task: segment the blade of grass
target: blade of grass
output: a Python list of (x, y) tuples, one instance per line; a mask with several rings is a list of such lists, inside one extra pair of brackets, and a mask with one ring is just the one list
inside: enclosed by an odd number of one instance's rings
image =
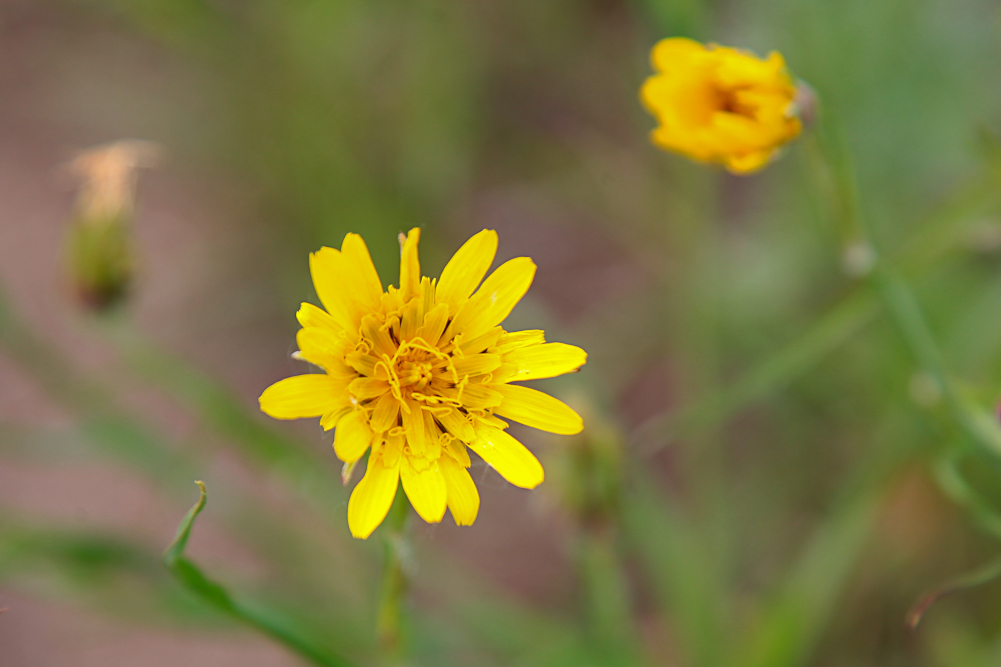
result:
[(814, 531), (788, 569), (788, 574), (771, 600), (765, 604), (758, 623), (737, 645), (729, 663), (738, 667), (791, 667), (808, 664), (833, 616), (841, 595), (871, 533), (889, 482), (894, 479), (894, 474), (920, 451), (920, 443), (899, 434), (898, 429), (910, 423), (910, 405), (887, 415), (886, 420), (875, 432), (872, 442), (891, 442), (889, 447), (873, 447), (865, 458), (841, 484), (839, 493), (826, 516)]
[(750, 643), (740, 651), (734, 663), (741, 667), (791, 667), (806, 663), (827, 624), (839, 596), (872, 527), (877, 512), (879, 495), (871, 491), (838, 507), (814, 533), (801, 556), (789, 574), (782, 591), (768, 609)]
[(636, 469), (631, 476), (632, 482), (623, 498), (622, 517), (624, 536), (632, 551), (636, 553), (653, 583), (661, 608), (666, 610), (672, 627), (677, 631), (689, 663), (708, 667), (722, 664), (725, 647), (718, 638), (725, 636), (723, 612), (720, 608), (724, 593), (705, 539), (657, 489), (657, 485), (644, 471)]
[(636, 443), (640, 453), (649, 455), (663, 447), (672, 439), (720, 421), (745, 406), (764, 397), (791, 382), (854, 336), (874, 319), (879, 311), (878, 299), (870, 290), (861, 290), (846, 298), (816, 322), (801, 336), (779, 351), (752, 368), (730, 385), (673, 412), (660, 415), (639, 426), (629, 438)]

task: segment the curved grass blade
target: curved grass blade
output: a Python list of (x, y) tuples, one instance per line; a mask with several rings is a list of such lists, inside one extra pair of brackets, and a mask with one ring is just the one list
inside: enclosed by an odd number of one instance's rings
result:
[(1001, 574), (1001, 557), (978, 569), (960, 576), (938, 588), (923, 595), (909, 610), (906, 617), (906, 624), (912, 630), (916, 629), (928, 609), (937, 601), (945, 596), (983, 585), (997, 579)]
[(200, 491), (199, 500), (187, 513), (178, 528), (175, 538), (163, 555), (162, 563), (176, 580), (205, 603), (236, 620), (268, 635), (319, 667), (350, 667), (351, 663), (344, 660), (327, 647), (310, 637), (298, 627), (295, 621), (282, 613), (259, 604), (250, 603), (235, 598), (224, 587), (205, 576), (198, 567), (183, 555), (196, 517), (205, 506), (207, 495), (205, 487), (201, 481), (197, 481)]

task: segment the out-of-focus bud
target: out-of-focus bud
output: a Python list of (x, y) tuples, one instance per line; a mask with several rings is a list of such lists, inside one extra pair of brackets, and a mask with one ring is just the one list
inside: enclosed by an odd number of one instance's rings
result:
[(619, 431), (580, 401), (573, 401), (575, 408), (589, 426), (568, 442), (564, 439), (560, 447), (549, 448), (553, 457), (547, 458), (547, 485), (552, 492), (558, 494), (558, 502), (583, 525), (598, 528), (609, 522), (619, 510), (623, 468), (623, 442)]
[(909, 392), (913, 401), (920, 406), (926, 408), (930, 408), (934, 407), (940, 403), (943, 397), (943, 390), (938, 380), (929, 373), (921, 371), (912, 375), (909, 385)]
[(812, 127), (816, 120), (818, 109), (818, 96), (812, 87), (804, 81), (798, 80), (796, 84), (792, 113), (799, 118), (804, 128), (808, 129)]
[(842, 258), (843, 268), (847, 275), (856, 278), (861, 278), (869, 275), (876, 265), (878, 258), (875, 248), (865, 240), (856, 240), (847, 244), (843, 251)]
[(992, 255), (1001, 251), (1001, 221), (994, 219), (984, 219), (973, 225), (964, 239), (966, 247), (971, 251), (983, 255)]
[(85, 150), (68, 165), (80, 183), (75, 210), (68, 234), (68, 272), (73, 292), (84, 306), (96, 311), (103, 311), (119, 303), (128, 292), (134, 268), (134, 262), (130, 228), (134, 214), (138, 169), (152, 167), (159, 156), (159, 147), (148, 141), (124, 140)]

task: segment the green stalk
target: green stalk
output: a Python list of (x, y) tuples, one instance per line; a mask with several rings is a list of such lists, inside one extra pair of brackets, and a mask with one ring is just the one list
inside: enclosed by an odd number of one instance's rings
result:
[(836, 132), (830, 132), (831, 142), (819, 143), (821, 160), (817, 165), (826, 165), (825, 174), (832, 174), (840, 184), (832, 190), (839, 195), (839, 200), (831, 203), (831, 209), (837, 211), (843, 218), (839, 226), (856, 230), (858, 241), (873, 250), (871, 271), (866, 275), (867, 282), (878, 294), (887, 312), (899, 330), (913, 357), (923, 371), (933, 378), (941, 391), (952, 418), (969, 437), (995, 454), (1001, 456), (1001, 429), (992, 415), (960, 394), (946, 369), (945, 358), (916, 296), (892, 259), (881, 256), (874, 246), (868, 225), (859, 208), (855, 173), (849, 152), (843, 148)]
[(404, 632), (404, 609), (409, 588), (409, 572), (412, 559), (412, 549), (409, 536), (409, 503), (401, 485), (398, 489), (391, 509), (382, 526), (385, 556), (381, 598), (378, 613), (377, 630), (385, 664), (394, 666), (406, 664), (407, 653)]
[(579, 576), (583, 594), (586, 627), (590, 644), (604, 665), (629, 666), (641, 664), (640, 654), (637, 648), (640, 644), (633, 622), (633, 612), (624, 571), (619, 552), (620, 537), (617, 526), (611, 520), (582, 526), (581, 532), (576, 541), (576, 557)]
[[(755, 364), (734, 382), (717, 390), (711, 391), (674, 411), (656, 416), (635, 429), (629, 436), (643, 455), (652, 454), (678, 438), (717, 422), (794, 381), (868, 326), (886, 306), (886, 298), (881, 298), (875, 280), (864, 281), (801, 334), (782, 348)], [(987, 165), (987, 170), (917, 225), (917, 232), (889, 257), (900, 279), (915, 278), (938, 266), (962, 241), (967, 227), (959, 222), (975, 220), (971, 213), (1001, 199), (1001, 164), (996, 160)], [(834, 183), (836, 175), (821, 143), (807, 139), (808, 166), (814, 173), (813, 185), (824, 200), (821, 209), (835, 211), (846, 218), (834, 223), (836, 235), (844, 245), (866, 243), (866, 235), (855, 210), (856, 196), (854, 188)], [(980, 423), (978, 432), (986, 428)]]

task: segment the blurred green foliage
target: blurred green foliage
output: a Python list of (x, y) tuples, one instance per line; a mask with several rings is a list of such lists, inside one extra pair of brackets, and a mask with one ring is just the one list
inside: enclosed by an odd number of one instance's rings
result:
[[(765, 3), (694, 0), (577, 0), (441, 3), (418, 0), (43, 0), (48, 10), (145, 45), (198, 75), (198, 95), (157, 98), (170, 120), (136, 118), (128, 131), (156, 138), (191, 172), (237, 174), (251, 211), (241, 230), (249, 240), (229, 262), (252, 264), (261, 282), (261, 313), (293, 331), (297, 301), (310, 297), (305, 254), (354, 230), (365, 235), (384, 281), (395, 281), (396, 233), (422, 225), (425, 274), (434, 275), (466, 233), (501, 222), (502, 253), (540, 252), (542, 294), (523, 306), (549, 324), (550, 338), (581, 344), (591, 354), (584, 372), (552, 386), (586, 396), (613, 432), (611, 450), (545, 442), (583, 486), (546, 491), (567, 531), (578, 590), (572, 601), (535, 605), (488, 584), (434, 543), (420, 547), (426, 566), (416, 574), (415, 589), (434, 592), (407, 626), (414, 665), (653, 665), (773, 667), (856, 665), (987, 666), (1001, 659), (1001, 589), (990, 584), (944, 599), (912, 634), (904, 625), (906, 611), (921, 593), (996, 558), (1001, 546), (1001, 440), (993, 413), (1001, 384), (1001, 218), (1001, 13), (989, 0), (775, 0)], [(317, 664), (376, 664), (380, 551), (347, 537), (336, 462), (255, 414), (252, 402), (151, 344), (125, 321), (104, 325), (132, 376), (179, 399), (209, 444), (177, 446), (120, 405), (114, 381), (77, 371), (1, 305), (0, 344), (76, 420), (72, 435), (43, 447), (122, 462), (179, 499), (218, 447), (291, 488), (298, 512), (265, 506), (250, 489), (213, 485), (219, 521), (273, 566), (274, 575), (252, 582), (223, 571), (211, 582), (175, 548), (166, 564), (194, 596), (172, 586), (149, 549), (120, 537), (37, 527), (12, 516), (0, 525), (0, 575), (5, 584), (66, 596), (152, 623), (192, 622), (230, 632), (225, 615), (265, 628)], [(670, 34), (783, 53), (793, 72), (818, 91), (822, 123), (761, 175), (739, 179), (655, 151), (645, 140), (651, 124), (636, 100), (651, 45)], [(4, 456), (29, 456), (39, 436), (13, 426), (0, 430)], [(610, 267), (631, 276), (628, 290), (602, 284)], [(254, 598), (283, 611), (279, 620), (235, 601)], [(858, 248), (871, 253), (872, 267), (857, 263)]]

